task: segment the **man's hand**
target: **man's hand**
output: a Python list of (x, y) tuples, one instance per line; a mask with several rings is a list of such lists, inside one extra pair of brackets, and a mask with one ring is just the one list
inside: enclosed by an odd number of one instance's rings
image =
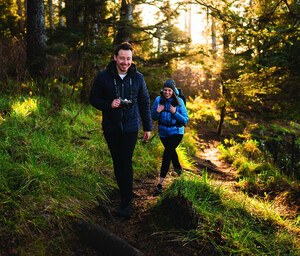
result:
[(121, 103), (120, 98), (117, 99), (114, 99), (111, 104), (111, 107), (114, 108), (118, 108), (120, 105), (120, 101)]
[(150, 131), (145, 131), (143, 137), (143, 141), (148, 141), (150, 139), (151, 133)]

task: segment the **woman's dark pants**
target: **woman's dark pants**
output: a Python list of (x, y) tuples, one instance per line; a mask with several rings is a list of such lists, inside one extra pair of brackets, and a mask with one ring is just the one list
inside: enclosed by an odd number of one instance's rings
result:
[(160, 139), (164, 146), (163, 158), (161, 168), (160, 177), (165, 178), (169, 169), (171, 161), (175, 170), (181, 170), (181, 166), (179, 162), (178, 156), (176, 150), (177, 147), (180, 143), (184, 135), (180, 134), (176, 134), (169, 137), (162, 138), (162, 136)]

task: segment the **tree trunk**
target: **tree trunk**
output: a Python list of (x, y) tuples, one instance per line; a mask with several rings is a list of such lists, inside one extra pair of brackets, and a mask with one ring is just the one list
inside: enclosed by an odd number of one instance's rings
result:
[(59, 12), (59, 27), (64, 27), (65, 25), (64, 18), (61, 14), (63, 7), (63, 0), (59, 0), (58, 4)]
[(54, 20), (54, 11), (53, 2), (52, 0), (48, 0), (48, 4), (49, 18), (50, 29), (53, 30), (55, 29)]
[(93, 78), (95, 74), (94, 73), (93, 63), (91, 60), (93, 53), (90, 52), (90, 46), (95, 45), (99, 42), (101, 45), (101, 37), (106, 38), (104, 37), (108, 36), (106, 29), (100, 25), (100, 32), (99, 29), (100, 21), (105, 17), (107, 9), (106, 8), (106, 2), (102, 0), (98, 0), (93, 2), (87, 3), (84, 8), (83, 22), (84, 28), (84, 38), (82, 50), (80, 52), (80, 72), (83, 79), (83, 85), (80, 94), (80, 98), (81, 102), (88, 103), (88, 99), (89, 93)]
[(120, 18), (118, 26), (118, 30), (114, 41), (114, 45), (117, 45), (125, 41), (130, 42), (132, 38), (132, 29), (133, 17), (134, 5), (131, 0), (122, 0), (122, 2), (120, 12)]
[(46, 63), (45, 57), (46, 39), (45, 25), (44, 14), (44, 4), (43, 0), (31, 0), (27, 2), (27, 66), (29, 74), (34, 78), (38, 78), (43, 77)]
[[(222, 136), (223, 132), (223, 127), (225, 119), (226, 111), (226, 89), (224, 86), (223, 82), (221, 82), (221, 87), (220, 92), (224, 102), (221, 108), (220, 113), (220, 120), (218, 126), (217, 132), (218, 136)], [(227, 33), (227, 28), (225, 24), (223, 26), (223, 59), (227, 59), (229, 54), (229, 47), (230, 41), (229, 37)], [(223, 69), (221, 73), (222, 81), (227, 80), (227, 77), (226, 70)]]
[[(188, 5), (187, 10), (185, 13), (185, 30), (188, 34), (188, 36), (192, 41), (192, 9), (191, 5)], [(189, 51), (190, 47), (190, 43), (186, 43), (185, 46), (186, 51)]]
[(92, 29), (90, 28), (94, 25), (92, 25), (92, 19), (88, 16), (90, 15), (89, 10), (89, 6), (85, 6), (84, 13), (84, 33), (83, 50), (82, 50), (80, 59), (83, 82), (83, 85), (80, 92), (80, 98), (81, 102), (85, 102), (86, 103), (88, 102), (88, 98), (90, 81), (90, 77), (93, 77), (90, 73), (92, 64), (88, 57), (89, 53), (88, 53), (87, 49), (93, 36)]
[(79, 23), (79, 18), (78, 16), (79, 12), (76, 0), (65, 0), (66, 10), (66, 23), (67, 27), (71, 29), (76, 27)]
[(220, 115), (220, 120), (218, 126), (217, 132), (218, 136), (222, 136), (223, 134), (223, 127), (225, 119), (226, 111), (226, 106), (224, 103), (221, 108)]
[(216, 29), (216, 27), (215, 20), (213, 16), (211, 16), (211, 35), (212, 49), (213, 57), (214, 61), (216, 61), (217, 47)]
[(96, 225), (81, 221), (82, 222), (74, 222), (73, 226), (81, 241), (92, 248), (96, 251), (97, 255), (108, 255), (112, 256), (114, 255), (119, 256), (117, 255), (128, 256), (146, 256), (142, 252), (137, 249), (124, 240), (122, 238), (98, 225)]
[(17, 12), (19, 17), (18, 24), (19, 29), (19, 33), (23, 35), (24, 33), (24, 18), (23, 7), (22, 0), (17, 0), (17, 6), (18, 10)]

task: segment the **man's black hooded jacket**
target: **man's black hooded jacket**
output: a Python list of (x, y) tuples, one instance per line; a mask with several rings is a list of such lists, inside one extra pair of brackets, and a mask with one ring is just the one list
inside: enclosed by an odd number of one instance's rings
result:
[[(152, 123), (150, 109), (150, 99), (145, 80), (143, 75), (137, 70), (135, 65), (133, 63), (129, 68), (126, 76), (122, 80), (118, 74), (115, 61), (111, 61), (104, 71), (99, 72), (94, 81), (91, 89), (90, 98), (90, 103), (97, 109), (102, 111), (102, 128), (104, 132), (117, 133), (129, 133), (138, 131), (140, 127), (140, 116), (141, 118), (144, 131), (152, 131)], [(120, 97), (122, 99), (132, 100), (132, 105), (128, 108), (112, 108), (111, 104), (113, 100)]]

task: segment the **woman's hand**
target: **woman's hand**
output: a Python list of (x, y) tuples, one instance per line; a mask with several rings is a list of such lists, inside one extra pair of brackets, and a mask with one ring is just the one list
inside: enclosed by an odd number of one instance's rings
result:
[(159, 113), (163, 111), (165, 107), (164, 105), (158, 104), (158, 106), (156, 110), (157, 113)]
[(169, 109), (172, 114), (175, 114), (176, 112), (176, 107), (175, 107), (171, 105), (170, 104), (170, 109)]

